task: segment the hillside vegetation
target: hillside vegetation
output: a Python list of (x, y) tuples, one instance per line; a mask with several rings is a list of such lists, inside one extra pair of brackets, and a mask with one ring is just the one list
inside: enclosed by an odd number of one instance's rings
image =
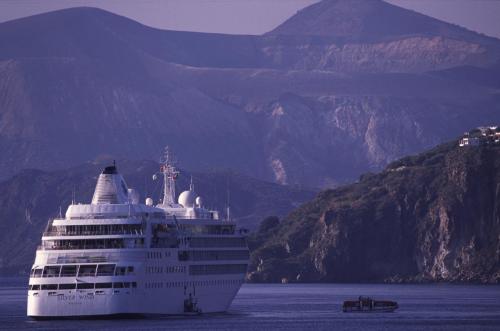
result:
[(354, 282), (447, 281), (499, 283), (500, 276), (500, 144), (472, 147), (458, 147), (458, 142), (454, 141), (418, 155), (404, 158), (392, 163), (380, 174), (364, 174), (357, 183), (322, 192), (313, 200), (294, 211), (281, 221), (276, 218), (267, 218), (251, 241), (253, 252), (250, 280), (259, 282), (266, 281), (276, 282), (284, 278), (290, 281), (311, 282)]

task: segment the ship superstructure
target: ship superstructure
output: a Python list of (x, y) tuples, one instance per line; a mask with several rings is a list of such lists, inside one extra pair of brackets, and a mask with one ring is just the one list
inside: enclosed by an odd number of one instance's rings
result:
[(42, 243), (38, 248), (30, 276), (28, 296), (27, 315), (36, 318), (49, 318), (130, 314), (187, 314), (221, 312), (226, 311), (244, 281), (249, 255), (244, 231), (237, 229), (235, 222), (229, 219), (221, 219), (218, 212), (204, 208), (202, 199), (196, 195), (192, 181), (189, 189), (181, 193), (175, 203), (175, 181), (178, 173), (167, 155), (160, 171), (164, 181), (163, 199), (155, 206), (151, 198), (147, 198), (145, 204), (140, 204), (137, 192), (128, 188), (115, 165), (107, 167), (100, 173), (91, 204), (70, 204), (64, 216), (50, 221), (42, 237)]

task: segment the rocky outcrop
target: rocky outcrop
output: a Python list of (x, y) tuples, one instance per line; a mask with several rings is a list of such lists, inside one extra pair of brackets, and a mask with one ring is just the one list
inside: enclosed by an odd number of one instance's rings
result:
[(251, 281), (269, 281), (278, 282), (283, 278), (293, 281), (316, 282), (410, 282), (433, 281), (499, 283), (500, 276), (500, 145), (495, 145), (460, 148), (455, 141), (417, 156), (407, 157), (392, 163), (382, 173), (362, 175), (358, 183), (322, 192), (312, 201), (295, 210), (280, 222), (276, 220), (265, 220), (258, 232), (252, 239), (252, 265), (249, 277)]
[(410, 10), (406, 10), (383, 1), (361, 0), (324, 0), (303, 9), (273, 30), (265, 35), (274, 41), (265, 49), (265, 53), (272, 58), (274, 63), (283, 66), (292, 66), (298, 69), (314, 69), (347, 72), (420, 72), (448, 68), (468, 64), (473, 65), (496, 64), (497, 56), (490, 56), (498, 51), (498, 40), (481, 35), (452, 24), (446, 23)]
[(400, 39), (368, 42), (357, 41), (350, 43), (341, 42), (327, 38), (320, 38), (320, 41), (302, 37), (292, 43), (284, 37), (267, 37), (266, 42), (270, 44), (264, 48), (265, 53), (271, 62), (273, 66), (298, 70), (322, 70), (338, 72), (420, 72), (445, 69), (463, 65), (487, 66), (494, 65), (499, 59), (490, 53), (489, 47), (479, 43), (446, 38), (441, 36), (408, 36)]
[[(377, 171), (396, 158), (425, 149), (457, 136), (470, 127), (500, 121), (500, 105), (493, 65), (500, 59), (500, 41), (378, 1), (355, 1), (340, 0), (322, 2), (302, 11), (271, 33), (260, 36), (238, 36), (156, 30), (99, 9), (76, 8), (0, 23), (0, 152), (4, 157), (0, 165), (0, 178), (7, 178), (23, 168), (57, 169), (64, 168), (110, 155), (118, 159), (156, 159), (166, 144), (170, 145), (188, 170), (229, 169), (265, 180), (316, 187), (330, 187), (351, 181), (365, 171)], [(476, 74), (472, 75), (460, 68), (473, 68)]]

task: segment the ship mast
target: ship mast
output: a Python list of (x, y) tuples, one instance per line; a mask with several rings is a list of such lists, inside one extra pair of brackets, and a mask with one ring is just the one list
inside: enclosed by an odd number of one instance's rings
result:
[(163, 175), (164, 183), (164, 194), (162, 204), (165, 205), (170, 205), (170, 206), (175, 204), (175, 180), (177, 179), (179, 172), (174, 166), (174, 162), (173, 157), (170, 152), (168, 145), (165, 149), (163, 159), (161, 164), (160, 171)]

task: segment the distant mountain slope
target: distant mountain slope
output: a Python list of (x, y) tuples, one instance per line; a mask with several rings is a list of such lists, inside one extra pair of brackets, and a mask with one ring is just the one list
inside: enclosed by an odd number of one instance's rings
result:
[(140, 66), (140, 62), (130, 62), (130, 59), (137, 61), (140, 56), (147, 55), (169, 62), (193, 66), (226, 67), (258, 67), (260, 53), (255, 46), (256, 36), (244, 36), (160, 30), (146, 26), (127, 18), (97, 8), (85, 7), (77, 7), (42, 14), (6, 22), (0, 24), (0, 42), (3, 46), (0, 52), (0, 59), (28, 58), (80, 58), (105, 61), (105, 65), (131, 65), (128, 70), (134, 73), (134, 66)]
[[(274, 30), (262, 36), (230, 35), (158, 30), (145, 26), (126, 18), (95, 8), (71, 8), (7, 22), (0, 24), (0, 59), (29, 58), (82, 58), (106, 61), (114, 60), (107, 65), (138, 65), (138, 53), (171, 63), (200, 67), (236, 68), (315, 69), (343, 72), (410, 72), (449, 68), (458, 65), (474, 65), (485, 66), (493, 64), (500, 59), (500, 40), (482, 35), (435, 19), (376, 0), (325, 0), (302, 10)], [(129, 71), (134, 72), (134, 67), (128, 67)], [(375, 59), (379, 62), (368, 63)]]
[(350, 72), (418, 72), (443, 69), (461, 65), (490, 66), (499, 61), (500, 40), (477, 33), (458, 26), (435, 19), (416, 12), (395, 6), (380, 0), (324, 0), (303, 9), (273, 30), (266, 34), (267, 39), (274, 41), (266, 48), (267, 54), (272, 54), (279, 64), (299, 68), (315, 69)]
[[(90, 203), (97, 178), (104, 164), (86, 164), (74, 168), (51, 172), (36, 170), (26, 170), (0, 184), (0, 274), (14, 274), (28, 270), (34, 256), (36, 246), (40, 244), (41, 235), (49, 218), (57, 217), (60, 207), (63, 215), (74, 194), (77, 202)], [(203, 197), (206, 205), (225, 213), (228, 190), (230, 194), (231, 215), (243, 227), (254, 229), (263, 218), (269, 215), (284, 215), (313, 196), (313, 191), (305, 190), (264, 182), (231, 172), (214, 172), (210, 173), (192, 173), (196, 192)], [(147, 195), (157, 201), (161, 193), (161, 184), (152, 181), (152, 174), (158, 171), (158, 164), (151, 162), (138, 162), (122, 161), (118, 163), (119, 172), (123, 174), (128, 186), (139, 191), (142, 202)], [(177, 185), (177, 194), (189, 186), (190, 173), (182, 172)]]
[[(164, 145), (170, 144), (187, 169), (202, 171), (229, 168), (259, 178), (286, 184), (300, 184), (313, 187), (330, 186), (349, 181), (366, 171), (379, 169), (395, 158), (424, 149), (456, 136), (469, 127), (498, 122), (500, 118), (498, 87), (480, 78), (500, 59), (497, 40), (473, 34), (453, 39), (450, 30), (461, 36), (463, 29), (444, 24), (448, 32), (434, 36), (423, 34), (373, 40), (350, 40), (324, 35), (318, 30), (315, 35), (267, 34), (263, 36), (237, 36), (156, 30), (108, 12), (92, 8), (74, 8), (11, 21), (0, 24), (0, 152), (4, 157), (0, 166), (0, 178), (7, 178), (22, 168), (56, 169), (75, 165), (110, 154), (116, 158), (157, 159)], [(478, 73), (473, 80), (461, 73), (445, 74), (451, 69), (471, 67)], [(364, 18), (372, 0), (354, 7), (352, 14)], [(406, 11), (391, 9), (391, 15), (409, 15)], [(437, 22), (423, 19), (422, 31), (427, 30), (427, 22), (433, 26)], [(335, 5), (328, 12), (332, 19), (338, 16)]]
[(458, 142), (453, 141), (419, 155), (404, 158), (392, 163), (381, 173), (363, 175), (358, 183), (322, 192), (315, 199), (292, 212), (281, 222), (271, 218), (266, 220), (253, 240), (251, 279), (255, 281), (270, 281), (279, 282), (284, 277), (291, 281), (312, 282), (316, 281), (331, 282), (467, 281), (490, 283), (500, 283), (500, 145), (459, 148)]
[(499, 42), (494, 38), (485, 36), (455, 25), (438, 20), (431, 17), (378, 0), (324, 0), (303, 9), (273, 30), (267, 35), (316, 35), (342, 38), (346, 40), (366, 40), (371, 41), (392, 38), (400, 38), (414, 35), (427, 36), (437, 36), (486, 44)]

